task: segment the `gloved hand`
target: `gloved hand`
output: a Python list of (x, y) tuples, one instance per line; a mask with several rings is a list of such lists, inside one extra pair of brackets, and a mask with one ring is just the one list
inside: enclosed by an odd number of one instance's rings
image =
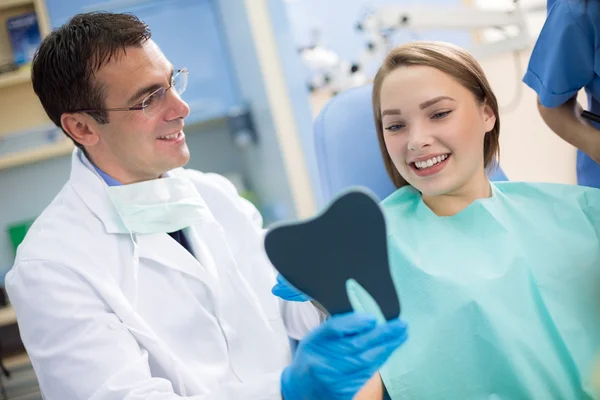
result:
[(297, 289), (293, 286), (282, 276), (279, 273), (277, 276), (277, 283), (272, 289), (272, 293), (277, 296), (287, 301), (300, 302), (310, 301), (311, 298)]
[(281, 389), (284, 400), (351, 400), (356, 394), (384, 363), (389, 357), (407, 338), (407, 328), (405, 322), (397, 320), (378, 325), (376, 318), (363, 313), (348, 313), (330, 318), (300, 342), (292, 363), (282, 372)]

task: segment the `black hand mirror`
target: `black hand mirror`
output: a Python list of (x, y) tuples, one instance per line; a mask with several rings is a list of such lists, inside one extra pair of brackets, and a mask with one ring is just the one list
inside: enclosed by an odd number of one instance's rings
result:
[(373, 196), (361, 189), (353, 189), (339, 196), (318, 217), (305, 221), (280, 224), (269, 231), (265, 238), (265, 246), (268, 257), (279, 273), (293, 285), (316, 301), (331, 315), (349, 312), (353, 310), (346, 291), (346, 283), (350, 278), (356, 281), (375, 299), (387, 321), (396, 318), (400, 315), (400, 305), (390, 273), (388, 258), (385, 220), (382, 212)]

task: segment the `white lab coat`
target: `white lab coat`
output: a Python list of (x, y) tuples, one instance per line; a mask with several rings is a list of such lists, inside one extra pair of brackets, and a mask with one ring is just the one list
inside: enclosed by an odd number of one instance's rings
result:
[(99, 400), (160, 400), (185, 398), (204, 400), (280, 399), (280, 373), (291, 359), (288, 335), (298, 338), (321, 322), (322, 316), (310, 303), (280, 303), (271, 293), (275, 274), (264, 253), (260, 215), (250, 203), (239, 197), (232, 184), (221, 176), (183, 169), (173, 170), (171, 174), (188, 174), (208, 206), (205, 222), (185, 230), (196, 258), (167, 234), (130, 235), (118, 218), (103, 182), (79, 151), (74, 151), (70, 179), (55, 199), (36, 221), (18, 250), (15, 265), (6, 277), (6, 287), (17, 316), (21, 334), (46, 400), (88, 399)]

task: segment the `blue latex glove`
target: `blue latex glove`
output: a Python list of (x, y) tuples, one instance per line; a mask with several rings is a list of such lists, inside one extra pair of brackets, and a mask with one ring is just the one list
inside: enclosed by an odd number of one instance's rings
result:
[(272, 293), (277, 296), (283, 299), (288, 301), (301, 302), (310, 301), (311, 298), (297, 289), (293, 286), (284, 278), (279, 274), (277, 276), (277, 283), (272, 289)]
[(399, 320), (378, 324), (376, 318), (364, 313), (348, 313), (330, 318), (300, 342), (292, 362), (282, 373), (281, 384), (282, 395), (285, 400), (351, 400), (356, 394), (386, 361), (389, 357), (407, 338), (407, 328), (405, 323)]

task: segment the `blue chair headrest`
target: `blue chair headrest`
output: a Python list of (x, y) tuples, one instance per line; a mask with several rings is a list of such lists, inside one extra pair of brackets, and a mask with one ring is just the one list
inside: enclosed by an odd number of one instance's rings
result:
[(326, 203), (341, 191), (351, 186), (364, 186), (371, 189), (381, 200), (396, 190), (385, 170), (377, 138), (373, 116), (371, 101), (372, 84), (346, 90), (332, 98), (320, 113), (315, 122), (314, 128), (316, 157), (321, 187), (322, 202)]

